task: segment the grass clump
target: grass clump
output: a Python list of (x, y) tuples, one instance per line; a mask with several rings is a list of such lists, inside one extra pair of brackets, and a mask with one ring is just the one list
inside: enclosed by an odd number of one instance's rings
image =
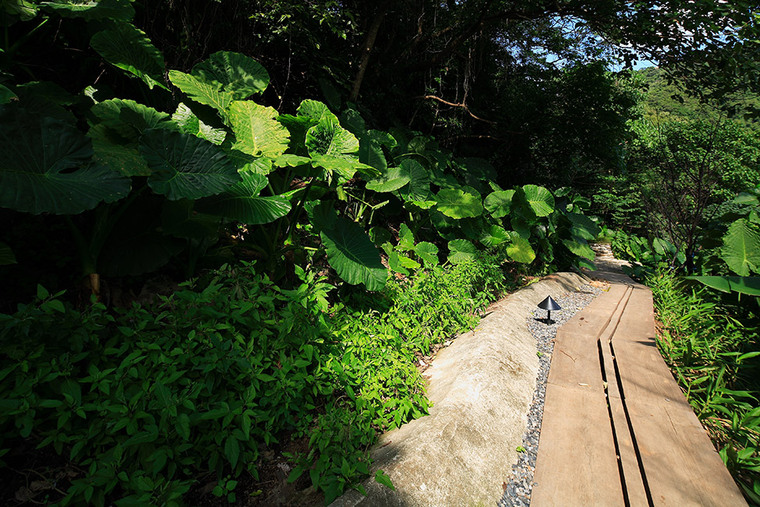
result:
[(703, 288), (695, 289), (681, 286), (673, 275), (659, 274), (649, 278), (648, 283), (654, 292), (655, 304), (662, 327), (658, 341), (659, 348), (683, 389), (698, 418), (707, 429), (722, 458), (752, 505), (760, 505), (760, 404), (757, 399), (760, 392), (760, 343), (758, 339), (758, 318), (756, 301), (751, 298), (741, 301), (723, 299)]
[(0, 318), (0, 465), (5, 474), (32, 466), (30, 457), (44, 453), (55, 458), (36, 472), (58, 484), (33, 500), (66, 504), (179, 505), (191, 489), (216, 478), (219, 482), (213, 493), (234, 503), (237, 484), (256, 482), (265, 450), (284, 451), (285, 440), (308, 440), (308, 452), (289, 455), (294, 467), (290, 480), (307, 473), (312, 485), (324, 493), (327, 503), (369, 473), (368, 451), (379, 433), (427, 413), (424, 382), (415, 365), (417, 354), (427, 354), (432, 346), (475, 324), (478, 311), (506, 287), (502, 273), (488, 258), (424, 272), (405, 281), (391, 283), (375, 304), (355, 298), (345, 305), (330, 300), (334, 287), (312, 273), (299, 271), (301, 283), (291, 289), (282, 289), (248, 265), (226, 267), (156, 303), (113, 311), (96, 302), (81, 312), (40, 287), (36, 301)]

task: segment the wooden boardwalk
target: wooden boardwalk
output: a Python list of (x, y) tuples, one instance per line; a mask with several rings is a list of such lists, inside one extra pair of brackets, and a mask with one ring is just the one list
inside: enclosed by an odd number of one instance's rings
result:
[(554, 506), (674, 506), (743, 506), (747, 504), (657, 350), (651, 290), (624, 277), (611, 275), (611, 288), (559, 329), (550, 368), (531, 505), (535, 507)]

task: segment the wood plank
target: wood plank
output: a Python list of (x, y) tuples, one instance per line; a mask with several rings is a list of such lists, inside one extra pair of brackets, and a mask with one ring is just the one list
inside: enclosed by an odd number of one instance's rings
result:
[(605, 506), (613, 507), (625, 505), (615, 452), (613, 436), (603, 392), (590, 386), (548, 385), (538, 454), (531, 503), (533, 507), (555, 506), (570, 507)]
[(612, 342), (624, 398), (647, 483), (654, 505), (671, 506), (742, 506), (747, 504), (678, 386), (656, 347), (652, 299), (651, 291), (643, 286), (636, 286)]
[(626, 310), (633, 290), (631, 286), (627, 286), (625, 295), (613, 316), (610, 324), (600, 337), (599, 346), (602, 356), (603, 368), (607, 385), (607, 395), (608, 407), (616, 443), (624, 490), (628, 503), (632, 507), (648, 507), (649, 503), (646, 486), (642, 475), (635, 445), (629, 426), (628, 418), (618, 384), (614, 358), (610, 343), (620, 324), (622, 315)]
[(599, 358), (598, 339), (608, 326), (625, 293), (625, 288), (613, 286), (612, 290), (596, 298), (586, 309), (575, 316), (558, 330), (549, 374), (531, 502), (532, 506), (586, 506), (590, 505), (623, 506), (625, 502), (616, 453), (615, 442), (606, 401)]

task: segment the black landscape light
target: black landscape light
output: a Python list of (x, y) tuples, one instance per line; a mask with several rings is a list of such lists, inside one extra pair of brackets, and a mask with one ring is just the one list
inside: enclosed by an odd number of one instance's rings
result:
[(551, 311), (561, 310), (561, 306), (550, 296), (546, 296), (548, 297), (538, 304), (538, 307), (542, 309), (547, 310), (547, 315), (546, 324), (552, 324), (551, 315)]

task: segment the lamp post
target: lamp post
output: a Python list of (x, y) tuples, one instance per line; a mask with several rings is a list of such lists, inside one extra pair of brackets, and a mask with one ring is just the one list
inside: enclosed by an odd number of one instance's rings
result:
[(547, 296), (542, 302), (538, 304), (538, 307), (542, 309), (547, 310), (547, 314), (546, 323), (550, 325), (553, 321), (551, 319), (551, 311), (560, 310), (561, 306), (555, 301), (553, 299), (551, 296)]

